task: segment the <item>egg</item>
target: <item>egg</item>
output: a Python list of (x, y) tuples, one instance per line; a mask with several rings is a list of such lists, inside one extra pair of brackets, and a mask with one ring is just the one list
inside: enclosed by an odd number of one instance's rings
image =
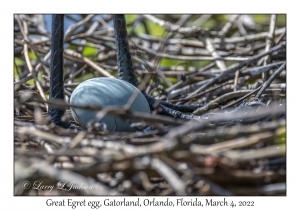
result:
[[(121, 107), (125, 105), (133, 94), (138, 90), (139, 93), (132, 105), (131, 110), (138, 112), (146, 113), (150, 113), (150, 108), (148, 103), (146, 99), (142, 93), (134, 86), (129, 83), (122, 80), (111, 78), (100, 77), (87, 80), (78, 85), (73, 92), (70, 99), (70, 104), (73, 105), (89, 106), (114, 107)], [(136, 130), (130, 127), (130, 122), (122, 120), (121, 118), (110, 115), (106, 115), (101, 119), (97, 121), (97, 111), (93, 111), (76, 108), (72, 108), (71, 111), (73, 117), (83, 128), (87, 128), (87, 125), (89, 121), (105, 123), (108, 131), (127, 132), (135, 131)]]

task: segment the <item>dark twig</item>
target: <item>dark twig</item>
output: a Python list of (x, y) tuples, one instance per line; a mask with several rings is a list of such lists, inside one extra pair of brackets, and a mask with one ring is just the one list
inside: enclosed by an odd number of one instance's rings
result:
[(257, 93), (255, 97), (258, 98), (260, 97), (264, 90), (268, 87), (269, 87), (269, 86), (276, 77), (285, 69), (286, 63), (283, 63), (274, 73), (263, 85), (259, 92)]

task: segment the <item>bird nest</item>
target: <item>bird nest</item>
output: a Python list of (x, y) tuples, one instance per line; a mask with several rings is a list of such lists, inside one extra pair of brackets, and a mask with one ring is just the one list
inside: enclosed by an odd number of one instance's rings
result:
[[(98, 123), (90, 123), (87, 130), (77, 129), (63, 129), (52, 124), (47, 117), (48, 106), (55, 106), (67, 110), (62, 119), (78, 126), (71, 116), (69, 101), (73, 89), (81, 82), (89, 78), (109, 75), (117, 78), (117, 65), (113, 29), (111, 23), (112, 15), (80, 15), (81, 20), (70, 24), (65, 34), (66, 49), (64, 53), (65, 63), (65, 102), (48, 100), (49, 88), (49, 54), (51, 39), (42, 15), (15, 15), (14, 32), (14, 177), (15, 195), (193, 195), (286, 195), (286, 31), (284, 15), (265, 15), (262, 21), (254, 15), (127, 15), (127, 25), (135, 71), (140, 81), (145, 81), (146, 92), (158, 100), (167, 100), (175, 104), (200, 104), (198, 109), (192, 113), (198, 117), (189, 121), (184, 121), (157, 114), (155, 108), (150, 115), (132, 112), (126, 107), (98, 110), (92, 107), (85, 108), (100, 111), (102, 116), (108, 114), (120, 117), (125, 120), (134, 119), (132, 125), (138, 131), (123, 133), (105, 131), (105, 126)], [(75, 17), (71, 15), (66, 16), (71, 20)], [(152, 129), (144, 129), (150, 125)], [(49, 191), (49, 186), (55, 187)]]

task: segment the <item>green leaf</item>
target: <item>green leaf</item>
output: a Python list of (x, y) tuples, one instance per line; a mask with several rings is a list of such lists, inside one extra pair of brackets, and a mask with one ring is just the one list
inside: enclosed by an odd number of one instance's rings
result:
[(85, 47), (84, 48), (82, 52), (83, 56), (88, 57), (90, 57), (95, 55), (99, 52), (98, 51), (96, 48), (87, 46)]
[(138, 15), (125, 15), (126, 23), (127, 24), (131, 24), (133, 22), (137, 19)]
[(275, 133), (276, 137), (275, 142), (277, 144), (286, 144), (286, 127), (281, 127), (276, 130), (276, 135)]
[(14, 78), (19, 79), (18, 72), (19, 70), (17, 66), (15, 64), (14, 67)]
[(182, 63), (182, 60), (170, 59), (166, 58), (162, 58), (160, 63), (162, 67), (163, 66), (168, 67), (178, 65), (180, 63)]
[(168, 80), (173, 84), (177, 83), (178, 81), (178, 79), (173, 77), (167, 77)]
[(216, 21), (210, 18), (210, 19), (205, 22), (201, 27), (202, 28), (208, 30), (206, 29), (211, 29), (216, 25)]
[(28, 54), (30, 59), (33, 60), (37, 60), (37, 58), (35, 54), (36, 53), (34, 53), (31, 51), (29, 51)]
[(164, 35), (166, 31), (163, 28), (156, 24), (151, 21), (146, 20), (146, 22), (145, 20), (147, 26), (149, 30), (150, 35), (151, 35), (159, 37), (165, 36)]
[(277, 21), (276, 26), (281, 27), (285, 27), (286, 25), (286, 15), (284, 14), (279, 15), (277, 17)]
[(17, 66), (23, 66), (24, 65), (24, 61), (21, 59), (17, 57), (15, 57), (15, 62)]
[(31, 86), (35, 86), (34, 79), (31, 79), (29, 80), (25, 83)]
[(268, 23), (270, 19), (270, 15), (263, 15), (259, 14), (257, 15), (252, 15), (253, 18), (256, 24), (261, 24)]
[(146, 33), (145, 29), (143, 25), (140, 24), (135, 28), (135, 32), (139, 34), (145, 34)]

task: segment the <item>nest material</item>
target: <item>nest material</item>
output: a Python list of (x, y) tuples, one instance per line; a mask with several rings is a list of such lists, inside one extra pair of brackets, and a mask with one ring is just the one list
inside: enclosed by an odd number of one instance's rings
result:
[[(273, 14), (267, 24), (257, 24), (247, 15), (231, 16), (227, 22), (216, 22), (208, 31), (201, 28), (201, 15), (161, 16), (141, 15), (130, 24), (129, 35), (136, 73), (142, 82), (146, 77), (147, 93), (159, 99), (181, 104), (205, 104), (194, 112), (202, 118), (185, 122), (158, 115), (142, 115), (130, 112), (126, 109), (108, 109), (100, 111), (102, 115), (111, 114), (121, 117), (125, 120), (133, 118), (138, 122), (131, 125), (141, 130), (150, 124), (155, 130), (127, 133), (111, 133), (105, 131), (105, 127), (92, 122), (88, 131), (68, 130), (53, 126), (46, 117), (49, 104), (68, 109), (63, 119), (76, 125), (70, 114), (70, 107), (66, 102), (47, 101), (49, 86), (49, 67), (47, 57), (51, 42), (40, 15), (15, 15), (15, 36), (14, 40), (15, 58), (15, 103), (14, 125), (15, 195), (187, 195), (286, 195), (286, 111), (285, 26), (276, 24), (276, 18)], [(110, 26), (111, 16), (97, 16), (102, 22), (107, 22), (109, 27), (103, 27), (92, 18), (96, 15), (88, 15), (79, 22), (71, 26), (65, 35), (65, 42), (69, 44), (69, 49), (65, 49), (65, 93), (67, 103), (74, 88), (87, 77), (94, 77), (106, 75), (117, 77), (113, 32)], [(268, 106), (234, 113), (229, 112), (244, 100), (250, 101), (258, 100)], [(148, 23), (158, 25), (169, 33), (161, 38), (152, 36)], [(176, 64), (158, 65), (161, 58), (180, 60)], [(142, 26), (148, 34), (139, 34), (137, 28)], [(53, 190), (45, 189), (37, 189), (42, 186), (54, 186)]]

